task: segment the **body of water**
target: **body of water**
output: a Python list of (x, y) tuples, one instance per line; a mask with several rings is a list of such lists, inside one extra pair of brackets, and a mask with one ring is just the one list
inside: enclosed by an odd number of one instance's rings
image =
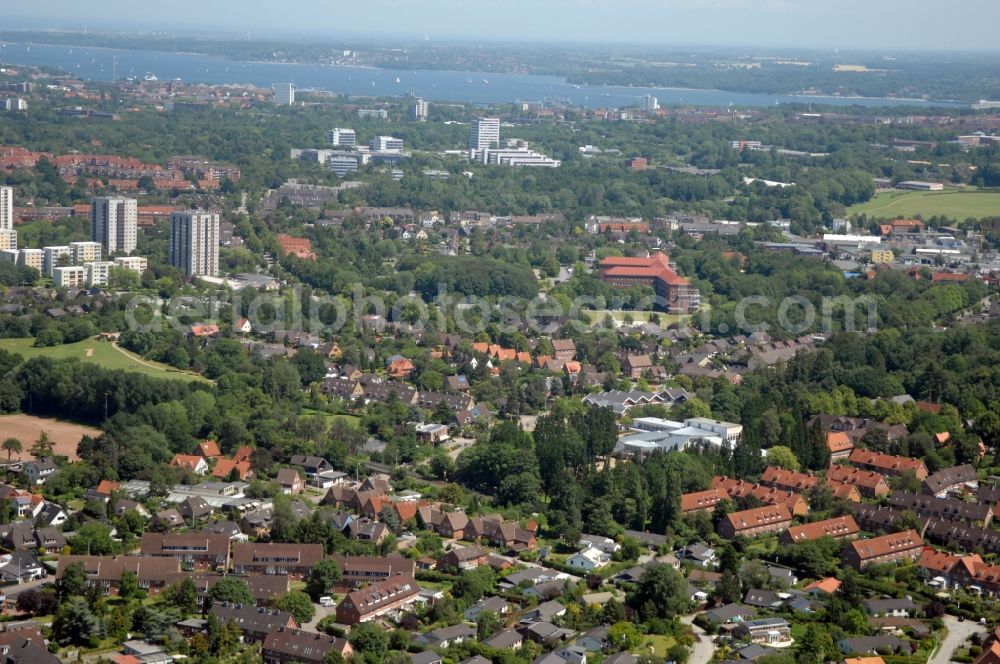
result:
[(86, 80), (111, 81), (116, 71), (119, 78), (154, 75), (161, 81), (179, 79), (186, 83), (221, 84), (250, 84), (261, 87), (270, 87), (277, 83), (291, 82), (301, 89), (324, 90), (351, 96), (391, 97), (410, 93), (428, 100), (489, 104), (536, 101), (565, 101), (588, 108), (632, 106), (642, 95), (653, 94), (664, 105), (717, 106), (771, 106), (784, 103), (807, 103), (836, 105), (887, 106), (945, 106), (959, 104), (913, 100), (794, 96), (706, 90), (574, 85), (560, 77), (535, 75), (427, 70), (399, 70), (356, 67), (231, 61), (224, 58), (195, 54), (14, 43), (0, 45), (0, 63), (55, 67)]

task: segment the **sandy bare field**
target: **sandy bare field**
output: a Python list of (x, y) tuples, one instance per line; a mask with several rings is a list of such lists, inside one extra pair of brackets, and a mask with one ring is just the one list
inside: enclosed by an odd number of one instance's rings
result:
[[(76, 451), (80, 439), (85, 435), (100, 435), (100, 430), (92, 427), (51, 419), (21, 414), (0, 416), (0, 441), (13, 436), (21, 441), (24, 450), (20, 456), (24, 461), (32, 458), (28, 451), (29, 447), (38, 439), (40, 432), (45, 431), (54, 443), (54, 451), (56, 455), (65, 456), (74, 461), (78, 459)], [(0, 451), (0, 460), (6, 459), (6, 453)]]

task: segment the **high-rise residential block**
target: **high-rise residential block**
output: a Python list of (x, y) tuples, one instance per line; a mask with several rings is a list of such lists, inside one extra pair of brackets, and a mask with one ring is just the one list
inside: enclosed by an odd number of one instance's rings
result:
[(72, 249), (68, 246), (49, 246), (42, 249), (43, 257), (43, 261), (42, 270), (46, 276), (53, 277), (55, 269), (59, 267), (71, 266), (73, 262), (73, 254)]
[(57, 287), (72, 288), (78, 288), (86, 285), (86, 271), (84, 267), (80, 266), (67, 266), (63, 267), (58, 267), (54, 268), (52, 275), (54, 285)]
[(499, 118), (479, 118), (472, 126), (469, 146), (470, 150), (480, 151), (499, 146), (500, 138), (500, 122)]
[(17, 231), (8, 229), (0, 229), (0, 251), (11, 250), (17, 250)]
[(85, 279), (88, 287), (99, 286), (105, 286), (109, 284), (111, 270), (116, 264), (110, 261), (96, 261), (87, 263), (83, 267), (85, 274)]
[(296, 89), (294, 83), (280, 83), (275, 85), (275, 102), (279, 105), (292, 106), (295, 102), (295, 95)]
[(13, 188), (0, 185), (0, 230), (12, 230), (14, 226), (13, 219)]
[(45, 257), (45, 252), (40, 249), (21, 249), (18, 254), (17, 264), (21, 267), (30, 267), (39, 271), (40, 273), (44, 271)]
[(135, 250), (137, 242), (137, 200), (120, 197), (99, 197), (93, 199), (91, 214), (91, 238), (94, 242), (98, 242), (103, 246), (106, 253), (128, 254)]
[(74, 265), (82, 265), (89, 262), (100, 261), (102, 257), (102, 245), (98, 242), (70, 242), (70, 246), (72, 253), (72, 260)]
[(412, 119), (420, 121), (426, 121), (429, 113), (429, 105), (426, 100), (417, 98), (410, 108), (410, 114)]
[(659, 109), (659, 102), (657, 97), (648, 94), (640, 97), (639, 105), (641, 110), (652, 113)]
[(181, 269), (190, 276), (217, 276), (219, 268), (219, 240), (220, 226), (219, 215), (198, 210), (172, 213), (171, 218), (169, 256), (170, 264)]
[(148, 258), (141, 256), (128, 256), (124, 257), (114, 257), (114, 264), (117, 266), (132, 270), (140, 274), (144, 273), (148, 267)]

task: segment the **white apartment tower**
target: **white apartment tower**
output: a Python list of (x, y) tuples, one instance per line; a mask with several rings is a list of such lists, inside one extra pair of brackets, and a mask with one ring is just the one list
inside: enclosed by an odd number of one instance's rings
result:
[(219, 244), (220, 224), (219, 215), (198, 210), (182, 212), (176, 212), (171, 215), (171, 226), (169, 250), (169, 258), (170, 264), (181, 269), (189, 276), (217, 276), (219, 269)]
[(342, 147), (356, 147), (356, 134), (354, 130), (349, 128), (335, 128), (328, 131), (328, 142), (331, 146)]
[(659, 103), (657, 97), (648, 94), (640, 97), (640, 109), (643, 111), (652, 113), (659, 109)]
[(106, 253), (130, 254), (137, 246), (137, 200), (120, 197), (99, 197), (92, 200), (91, 226), (91, 239), (102, 244)]
[(275, 85), (275, 100), (278, 105), (290, 106), (295, 104), (295, 93), (296, 89), (294, 83), (280, 83)]
[(10, 187), (0, 186), (0, 230), (12, 230), (14, 226), (13, 219), (13, 189)]
[(417, 98), (414, 102), (410, 109), (412, 119), (420, 121), (426, 121), (429, 113), (429, 105), (426, 100)]
[(480, 118), (472, 125), (469, 148), (470, 150), (481, 151), (494, 147), (498, 147), (500, 140), (500, 122), (499, 118)]

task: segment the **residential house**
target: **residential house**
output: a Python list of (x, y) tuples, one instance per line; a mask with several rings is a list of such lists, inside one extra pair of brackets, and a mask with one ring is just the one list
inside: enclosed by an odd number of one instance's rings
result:
[(473, 606), (468, 608), (463, 615), (464, 619), (475, 623), (483, 612), (491, 612), (499, 616), (504, 616), (510, 613), (511, 607), (507, 600), (497, 596), (491, 596), (479, 600)]
[(233, 459), (219, 458), (216, 462), (216, 464), (212, 471), (213, 476), (222, 480), (226, 480), (234, 477), (240, 481), (251, 481), (255, 476), (249, 458), (245, 458), (237, 459), (235, 454)]
[(175, 454), (170, 464), (171, 466), (189, 470), (197, 475), (205, 475), (209, 469), (208, 463), (204, 457), (196, 455)]
[(196, 455), (205, 458), (206, 460), (210, 460), (218, 458), (222, 456), (220, 449), (217, 442), (213, 440), (204, 440), (200, 442), (196, 451)]
[(685, 560), (693, 562), (702, 567), (714, 566), (717, 558), (715, 549), (709, 547), (701, 543), (693, 543), (677, 551), (675, 556), (680, 560)]
[(413, 560), (397, 555), (392, 555), (384, 557), (358, 556), (334, 556), (341, 571), (341, 579), (340, 583), (343, 588), (354, 588), (384, 580), (401, 575), (413, 576), (415, 572), (415, 564)]
[(230, 540), (229, 536), (206, 533), (165, 533), (144, 532), (140, 544), (140, 551), (143, 556), (152, 557), (166, 557), (175, 558), (181, 562), (182, 570), (198, 570), (213, 569), (227, 571), (229, 564)]
[(611, 561), (611, 555), (596, 547), (590, 546), (567, 559), (566, 564), (570, 567), (587, 572), (591, 572), (607, 564)]
[(825, 537), (831, 537), (835, 539), (856, 539), (860, 533), (860, 529), (852, 516), (842, 516), (797, 526), (793, 526), (783, 533), (781, 539), (784, 544), (793, 544), (806, 541), (813, 541)]
[(879, 617), (887, 616), (908, 618), (916, 615), (920, 609), (913, 601), (910, 597), (900, 599), (892, 598), (880, 599), (867, 599), (862, 603), (868, 615)]
[(753, 537), (758, 535), (786, 531), (791, 524), (793, 516), (786, 505), (768, 505), (758, 508), (730, 513), (719, 523), (718, 530), (721, 536), (731, 539), (738, 536)]
[(119, 582), (126, 571), (134, 573), (138, 577), (139, 585), (151, 595), (155, 595), (180, 574), (180, 561), (175, 558), (153, 558), (126, 556), (110, 556), (64, 555), (59, 558), (56, 576), (56, 581), (60, 580), (68, 567), (78, 564), (82, 565), (88, 585), (96, 588), (104, 595), (117, 595)]
[(50, 459), (39, 459), (24, 464), (23, 469), (23, 473), (30, 484), (35, 485), (44, 484), (46, 480), (59, 470), (56, 464)]
[(282, 494), (289, 495), (295, 495), (303, 493), (305, 489), (305, 482), (296, 470), (288, 468), (284, 468), (279, 470), (278, 474), (276, 479)]
[(753, 619), (757, 614), (757, 610), (752, 607), (735, 603), (730, 603), (707, 610), (705, 615), (712, 621), (719, 624), (723, 624), (739, 622), (746, 620)]
[(681, 510), (682, 514), (694, 513), (703, 511), (708, 512), (713, 511), (718, 503), (729, 498), (728, 494), (721, 488), (716, 487), (708, 490), (683, 494), (681, 497)]
[(169, 508), (154, 514), (152, 522), (155, 527), (161, 530), (170, 530), (179, 528), (185, 525), (185, 520), (178, 510), (174, 508)]
[(576, 348), (573, 339), (553, 339), (552, 343), (555, 359), (560, 360), (567, 361), (575, 359)]
[(964, 493), (975, 493), (978, 488), (978, 475), (974, 467), (968, 464), (961, 465), (942, 469), (928, 476), (924, 481), (922, 487), (923, 493), (943, 498), (950, 492), (960, 491)]
[(870, 539), (852, 541), (845, 554), (844, 559), (846, 563), (858, 569), (863, 568), (871, 564), (880, 564), (897, 562), (903, 560), (917, 560), (924, 545), (920, 536), (914, 529), (905, 532), (888, 534)]
[(309, 478), (326, 474), (336, 472), (334, 467), (330, 462), (323, 458), (318, 456), (302, 455), (293, 455), (290, 462), (292, 466), (300, 467), (305, 474)]
[(418, 639), (421, 644), (427, 646), (435, 648), (447, 648), (453, 645), (457, 645), (469, 640), (476, 640), (477, 635), (477, 631), (476, 627), (461, 623), (458, 624), (439, 628), (426, 633)]
[(770, 645), (788, 643), (791, 639), (791, 626), (784, 618), (771, 617), (741, 621), (736, 627), (733, 633), (735, 637), (755, 644)]
[(821, 484), (821, 479), (811, 475), (774, 466), (768, 466), (761, 477), (760, 484), (788, 491), (803, 493)]
[(405, 574), (391, 577), (385, 580), (375, 582), (363, 588), (349, 592), (336, 608), (336, 618), (339, 623), (349, 625), (370, 621), (385, 615), (396, 614), (413, 605), (421, 589), (411, 575)]
[(212, 505), (205, 500), (202, 496), (190, 496), (179, 503), (177, 509), (183, 518), (191, 522), (210, 516), (214, 511)]
[(891, 635), (881, 635), (877, 636), (853, 637), (842, 639), (836, 643), (838, 647), (844, 654), (861, 654), (865, 653), (874, 654), (886, 652), (908, 654), (912, 651), (911, 642)]
[(490, 552), (479, 545), (464, 547), (455, 547), (437, 560), (437, 569), (450, 569), (463, 570), (474, 569), (482, 565), (488, 564)]
[(994, 506), (986, 504), (972, 503), (957, 499), (941, 498), (932, 495), (916, 494), (900, 491), (894, 491), (887, 499), (887, 506), (900, 510), (909, 510), (921, 517), (928, 519), (940, 520), (963, 521), (984, 526), (989, 526), (994, 512)]
[(209, 610), (209, 614), (216, 617), (222, 625), (235, 624), (242, 634), (244, 643), (263, 643), (270, 633), (282, 629), (295, 629), (299, 627), (291, 613), (283, 611), (237, 604), (214, 602)]
[(343, 638), (320, 633), (306, 632), (301, 630), (285, 628), (276, 630), (268, 634), (263, 643), (261, 653), (265, 664), (324, 664), (331, 653), (336, 652), (345, 660), (351, 657), (353, 650), (348, 641)]
[(324, 558), (323, 544), (267, 543), (233, 543), (232, 554), (234, 571), (238, 574), (286, 575), (293, 578), (304, 578), (317, 563)]
[(891, 455), (855, 448), (849, 456), (849, 462), (865, 469), (891, 475), (900, 475), (906, 472), (912, 472), (921, 481), (928, 477), (927, 469), (922, 460)]
[(827, 482), (854, 485), (862, 496), (868, 498), (876, 498), (888, 495), (891, 491), (890, 487), (882, 474), (877, 472), (862, 470), (838, 464), (831, 464), (826, 475)]

